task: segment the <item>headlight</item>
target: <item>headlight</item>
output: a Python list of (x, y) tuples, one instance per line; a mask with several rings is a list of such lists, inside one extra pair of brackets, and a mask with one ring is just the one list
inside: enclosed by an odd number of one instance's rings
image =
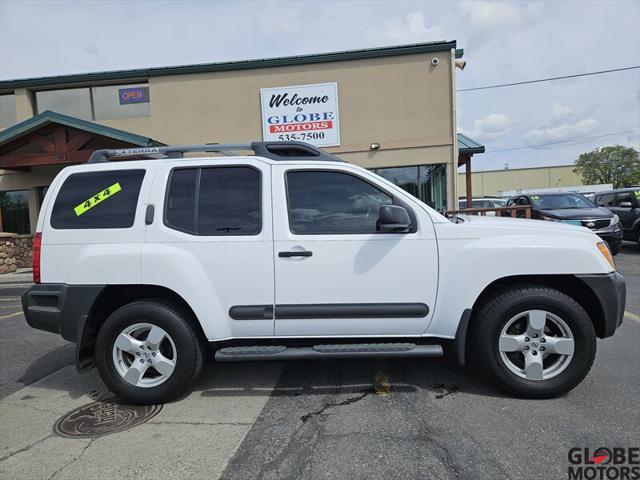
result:
[(618, 216), (614, 214), (613, 219), (612, 217), (610, 225), (613, 226), (617, 225), (619, 222), (620, 221)]
[(599, 242), (598, 241), (597, 246), (601, 254), (603, 255), (610, 265), (613, 271), (616, 271), (616, 266), (612, 255), (606, 243), (604, 242)]
[(558, 222), (561, 220), (554, 218), (542, 215), (541, 216), (541, 220), (547, 221), (551, 221)]

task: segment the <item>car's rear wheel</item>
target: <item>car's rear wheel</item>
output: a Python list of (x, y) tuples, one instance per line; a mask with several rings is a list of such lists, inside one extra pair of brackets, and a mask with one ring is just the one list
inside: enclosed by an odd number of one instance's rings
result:
[(589, 372), (596, 353), (596, 339), (594, 327), (588, 315), (577, 302), (560, 291), (542, 286), (531, 285), (502, 290), (483, 304), (474, 319), (471, 328), (472, 352), (484, 373), (502, 389), (512, 394), (534, 398), (549, 398), (565, 393), (579, 384)]
[(96, 344), (96, 362), (100, 373), (107, 386), (121, 398), (132, 403), (147, 404), (154, 404), (166, 402), (188, 392), (202, 369), (204, 352), (198, 333), (188, 319), (188, 314), (178, 306), (160, 301), (142, 300), (123, 306), (110, 315), (100, 329)]

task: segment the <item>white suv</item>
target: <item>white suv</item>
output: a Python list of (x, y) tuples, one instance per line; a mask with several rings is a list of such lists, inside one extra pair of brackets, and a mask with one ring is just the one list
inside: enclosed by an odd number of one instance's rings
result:
[[(596, 339), (611, 336), (623, 320), (626, 287), (604, 243), (586, 228), (524, 220), (477, 217), (449, 220), (398, 187), (375, 174), (303, 143), (255, 143), (244, 145), (212, 145), (97, 151), (87, 164), (65, 168), (52, 183), (43, 203), (34, 244), (34, 285), (21, 298), (27, 322), (34, 328), (55, 332), (77, 344), (77, 367), (81, 372), (96, 365), (106, 384), (122, 398), (135, 403), (159, 403), (188, 392), (210, 354), (220, 361), (374, 357), (438, 357), (449, 351), (461, 365), (468, 359), (499, 386), (512, 394), (538, 398), (555, 396), (574, 388), (587, 374), (595, 357)], [(184, 158), (184, 152), (222, 152), (218, 157)], [(252, 156), (232, 156), (231, 151), (254, 151)], [(134, 156), (156, 159), (110, 162)]]

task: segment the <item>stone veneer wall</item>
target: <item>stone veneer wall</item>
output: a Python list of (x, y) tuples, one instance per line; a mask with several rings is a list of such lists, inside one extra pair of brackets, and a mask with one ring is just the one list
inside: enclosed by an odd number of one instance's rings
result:
[(0, 274), (3, 274), (15, 272), (18, 268), (32, 267), (32, 249), (33, 235), (20, 235), (0, 232)]

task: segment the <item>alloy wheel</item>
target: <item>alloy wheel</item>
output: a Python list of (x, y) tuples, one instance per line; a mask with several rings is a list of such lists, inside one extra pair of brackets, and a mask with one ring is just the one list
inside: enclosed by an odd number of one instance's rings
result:
[(506, 323), (501, 332), (498, 345), (501, 360), (511, 372), (522, 378), (539, 381), (555, 377), (567, 368), (574, 354), (575, 342), (572, 332), (566, 322), (556, 315), (550, 312), (542, 310), (528, 310), (515, 315)]
[(172, 374), (175, 368), (177, 357), (176, 347), (171, 337), (164, 329), (149, 323), (138, 323), (127, 327), (116, 337), (113, 347), (113, 360), (116, 370), (126, 382), (137, 387), (148, 388), (155, 387), (165, 382)]

